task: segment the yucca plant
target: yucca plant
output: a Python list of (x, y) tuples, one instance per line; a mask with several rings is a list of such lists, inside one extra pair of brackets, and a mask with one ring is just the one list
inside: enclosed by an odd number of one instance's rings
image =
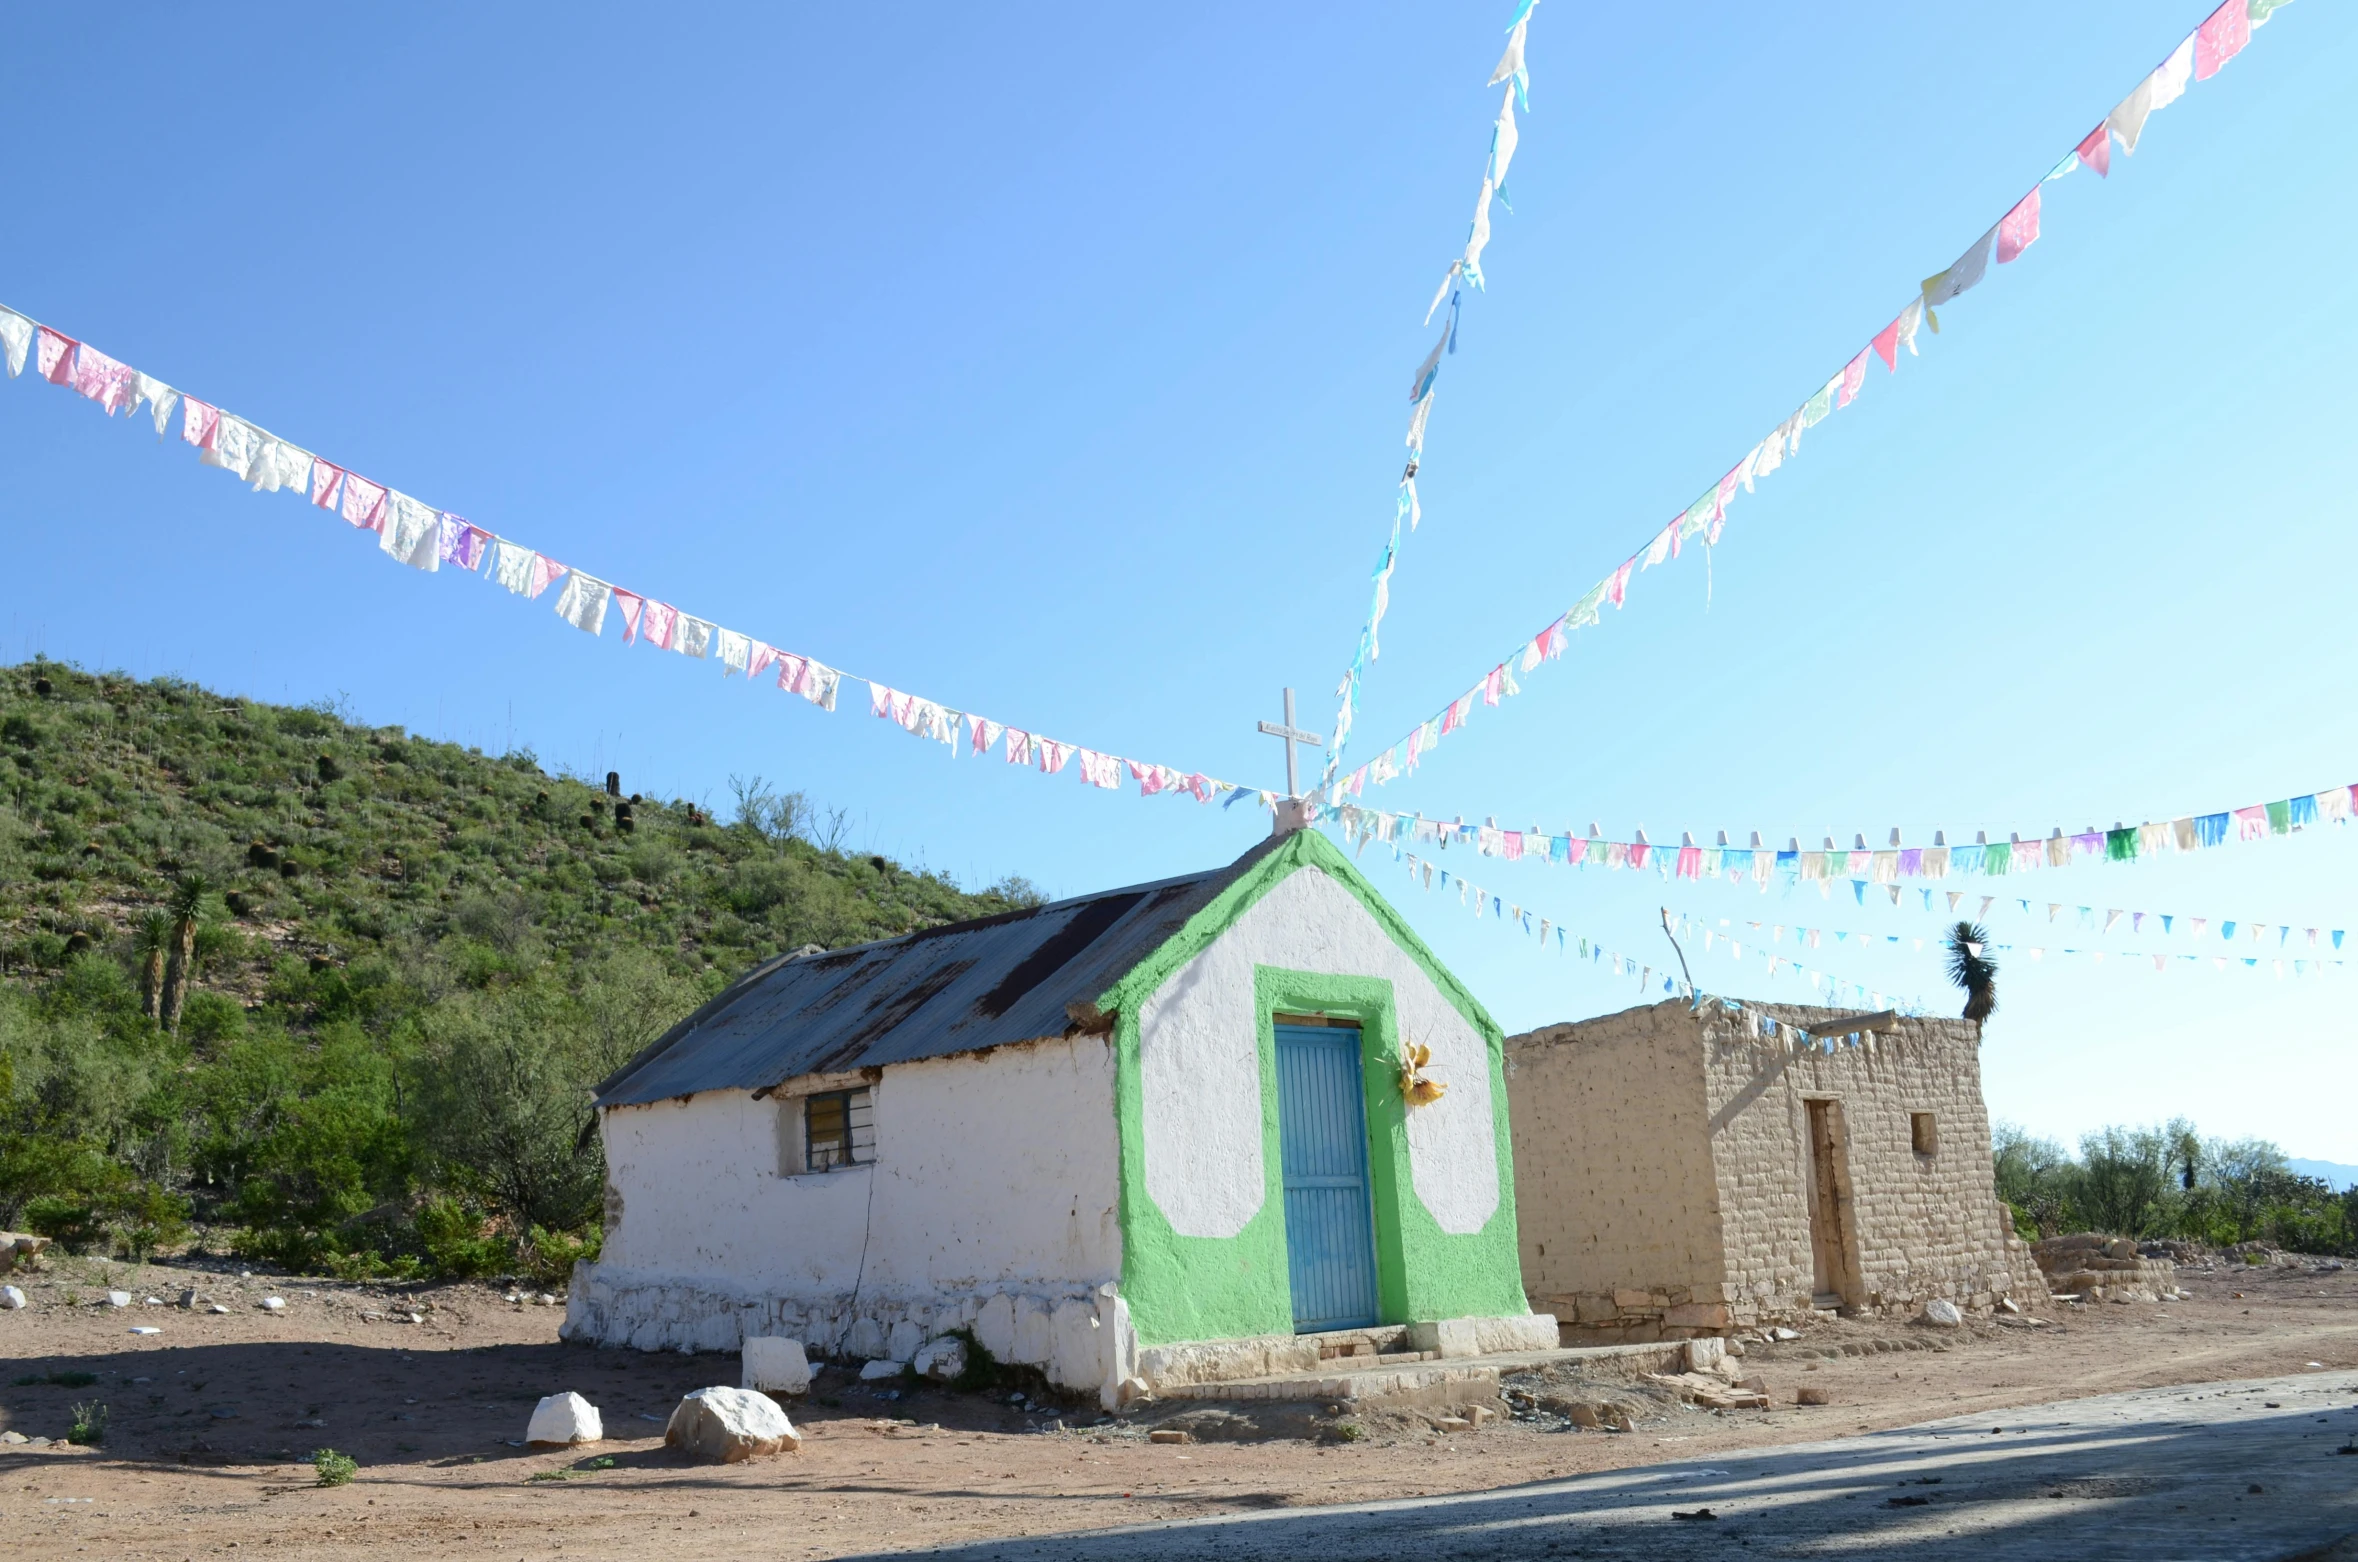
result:
[(1952, 929), (1946, 943), (1948, 952), (1947, 973), (1950, 980), (1965, 991), (1966, 997), (1963, 1017), (1978, 1022), (1987, 1020), (1997, 1009), (1995, 986), (1998, 966), (1987, 954), (1989, 939), (1986, 930), (1971, 922), (1959, 921)]
[(159, 1019), (167, 956), (173, 942), (171, 918), (163, 910), (149, 911), (140, 921), (135, 932), (135, 948), (140, 957), (140, 994), (143, 1015), (152, 1020)]
[(158, 1018), (166, 1031), (176, 1033), (193, 971), (196, 934), (205, 901), (212, 887), (203, 874), (191, 871), (178, 876), (165, 908), (172, 927)]

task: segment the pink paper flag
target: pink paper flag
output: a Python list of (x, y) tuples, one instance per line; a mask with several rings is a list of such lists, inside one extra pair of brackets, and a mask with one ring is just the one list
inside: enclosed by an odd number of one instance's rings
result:
[(971, 729), (971, 750), (977, 754), (987, 753), (1004, 729), (1000, 725), (969, 713), (968, 719)]
[(535, 599), (556, 581), (570, 572), (569, 568), (546, 556), (535, 554), (532, 563), (528, 599)]
[(895, 692), (886, 686), (870, 682), (871, 694), (872, 714), (879, 718), (885, 718), (889, 716)]
[(1213, 780), (1202, 773), (1192, 773), (1185, 778), (1184, 788), (1192, 793), (1200, 803), (1209, 803), (1216, 789)]
[(747, 672), (749, 681), (759, 677), (769, 666), (778, 661), (781, 653), (774, 647), (757, 640), (750, 644)]
[(1633, 556), (1615, 571), (1607, 583), (1607, 600), (1618, 608), (1625, 603), (1627, 582), (1638, 560)]
[(355, 527), (381, 532), (385, 522), (387, 492), (385, 488), (347, 471), (342, 487), (342, 516)]
[(1007, 728), (1004, 752), (1008, 764), (1029, 765), (1033, 760), (1033, 739), (1029, 733), (1018, 729)]
[(2208, 80), (2248, 44), (2252, 32), (2246, 0), (2227, 0), (2196, 29), (2194, 80)]
[(1869, 353), (1863, 349), (1844, 369), (1836, 403), (1837, 408), (1846, 407), (1855, 399), (1863, 385)]
[(2075, 149), (2081, 163), (2097, 173), (2100, 178), (2108, 176), (2111, 139), (2108, 124), (2099, 124)]
[(335, 510), (341, 501), (341, 484), (345, 475), (343, 469), (314, 456), (311, 476), (312, 502), (320, 508)]
[(1625, 861), (1631, 868), (1640, 869), (1646, 866), (1647, 859), (1652, 850), (1651, 843), (1641, 841), (1627, 844)]
[(1118, 789), (1120, 761), (1117, 757), (1082, 748), (1073, 751), (1078, 754), (1081, 775), (1085, 783), (1104, 789)]
[(2246, 841), (2264, 839), (2269, 833), (2265, 805), (2254, 805), (2232, 811), (2237, 825), (2238, 839)]
[(628, 645), (636, 639), (641, 615), (647, 599), (618, 587), (613, 587), (611, 600), (620, 607), (625, 623), (623, 642)]
[(41, 376), (54, 384), (68, 386), (72, 385), (74, 350), (79, 343), (45, 326), (39, 326), (37, 334), (37, 369)]
[[(1132, 776), (1139, 782), (1141, 795), (1154, 795), (1162, 789), (1163, 782), (1160, 767), (1131, 760), (1124, 761)], [(1088, 760), (1085, 753), (1084, 769), (1088, 768)]]
[(1060, 772), (1075, 750), (1073, 746), (1055, 740), (1034, 736), (1034, 746), (1038, 750), (1040, 766), (1044, 773), (1053, 774)]
[(2041, 190), (2035, 187), (2000, 221), (1995, 255), (2000, 264), (2012, 261), (2037, 240), (2040, 230)]
[(1365, 764), (1353, 772), (1346, 782), (1346, 790), (1353, 796), (1363, 795), (1368, 768)]
[(1871, 348), (1886, 363), (1887, 371), (1896, 373), (1896, 355), (1901, 324), (1900, 319), (1895, 319), (1872, 339)]
[(670, 649), (678, 617), (678, 610), (673, 605), (650, 599), (645, 602), (643, 619), (645, 639), (659, 649)]
[(1678, 851), (1675, 866), (1675, 877), (1700, 880), (1702, 852), (1700, 847), (1682, 845)]
[(134, 370), (85, 344), (78, 344), (74, 354), (73, 386), (80, 394), (100, 404), (110, 416), (132, 402)]
[(1495, 707), (1501, 703), (1505, 674), (1503, 665), (1492, 670), (1485, 678), (1481, 687), (1481, 693), (1484, 704)]
[(213, 449), (217, 435), (219, 418), (218, 409), (194, 398), (183, 396), (183, 440), (198, 449)]

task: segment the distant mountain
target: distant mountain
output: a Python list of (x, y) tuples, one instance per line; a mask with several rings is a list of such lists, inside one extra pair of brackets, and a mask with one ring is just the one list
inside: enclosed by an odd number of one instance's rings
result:
[(2297, 1175), (2325, 1180), (2337, 1191), (2345, 1191), (2358, 1185), (2358, 1166), (2318, 1160), (2288, 1159), (2288, 1168)]

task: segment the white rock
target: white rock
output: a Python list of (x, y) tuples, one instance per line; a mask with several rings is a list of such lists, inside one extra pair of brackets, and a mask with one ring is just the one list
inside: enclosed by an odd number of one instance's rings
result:
[(556, 1305), (558, 1299), (551, 1293), (540, 1293), (537, 1297), (537, 1305), (548, 1306)]
[(580, 1394), (568, 1391), (543, 1398), (538, 1402), (528, 1424), (526, 1439), (527, 1444), (568, 1444), (600, 1441), (603, 1434), (601, 1413)]
[(221, 1303), (212, 1303), (206, 1308), (207, 1314), (227, 1316), (231, 1310)]
[(272, 1312), (279, 1312), (285, 1310), (286, 1304), (283, 1298), (274, 1295), (265, 1297), (259, 1302), (260, 1309)]
[(924, 1343), (913, 1356), (911, 1365), (920, 1375), (944, 1381), (955, 1379), (967, 1369), (967, 1349), (964, 1340), (953, 1336), (944, 1336)]
[(129, 1333), (136, 1336), (146, 1336), (159, 1335), (162, 1331), (159, 1327), (151, 1326), (141, 1326), (130, 1328)]
[(144, 1297), (143, 1305), (152, 1307), (156, 1307), (165, 1305), (161, 1299), (153, 1296)]
[(0, 1309), (19, 1310), (28, 1307), (27, 1294), (20, 1288), (13, 1285), (0, 1286)]
[(110, 1306), (118, 1309), (130, 1306), (134, 1299), (130, 1292), (118, 1290), (110, 1290), (107, 1294), (107, 1301)]
[(899, 1377), (905, 1369), (907, 1363), (886, 1359), (866, 1361), (859, 1374), (862, 1381), (872, 1381)]
[(698, 1390), (684, 1397), (667, 1423), (664, 1442), (700, 1462), (732, 1463), (758, 1456), (799, 1449), (801, 1440), (783, 1410), (765, 1395), (745, 1389), (716, 1386)]
[(1778, 1341), (1790, 1341), (1800, 1338), (1799, 1331), (1780, 1326), (1774, 1328), (1769, 1331), (1772, 1338)]
[(1718, 1372), (1726, 1360), (1726, 1342), (1718, 1337), (1698, 1337), (1685, 1341), (1686, 1369), (1691, 1372)]
[(807, 1393), (812, 1379), (812, 1372), (802, 1343), (797, 1339), (775, 1336), (754, 1336), (744, 1339), (741, 1356), (741, 1387), (750, 1390), (764, 1390), (795, 1395)]
[(1923, 1322), (1941, 1327), (1957, 1327), (1963, 1324), (1963, 1315), (1956, 1305), (1947, 1299), (1936, 1298), (1926, 1303), (1922, 1315)]

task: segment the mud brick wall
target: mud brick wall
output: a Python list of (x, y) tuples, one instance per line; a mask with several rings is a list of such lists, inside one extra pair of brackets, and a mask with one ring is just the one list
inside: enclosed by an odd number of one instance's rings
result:
[[(2043, 1292), (2026, 1248), (2014, 1236), (1994, 1192), (1988, 1116), (1978, 1077), (1979, 1026), (1963, 1020), (1907, 1018), (1861, 1046), (1837, 1045), (1829, 1052), (1748, 1037), (1741, 1016), (1712, 1009), (1694, 1023), (1704, 1069), (1731, 1300), (1738, 1323), (1789, 1315), (1810, 1307), (1815, 1279), (1809, 1226), (1813, 1191), (1806, 1102), (1815, 1097), (1839, 1102), (1838, 1129), (1848, 1206), (1852, 1262), (1843, 1288), (1853, 1306), (1905, 1312), (1938, 1295), (1980, 1309), (2011, 1293), (2033, 1300)], [(1844, 1018), (1844, 1010), (1767, 1005), (1778, 1021), (1808, 1025)], [(1915, 1150), (1912, 1115), (1932, 1113), (1937, 1145), (1929, 1155)]]
[[(2001, 1295), (2041, 1301), (2046, 1288), (1994, 1195), (1987, 1111), (1979, 1089), (1978, 1027), (1962, 1020), (1906, 1019), (1868, 1045), (1821, 1051), (1748, 1035), (1741, 1015), (1673, 1001), (1509, 1038), (1507, 1056), (1526, 1288), (1536, 1309), (1556, 1312), (1568, 1338), (1582, 1343), (1676, 1338), (1805, 1314), (1814, 1305), (1808, 1100), (1836, 1100), (1851, 1244), (1842, 1288), (1852, 1306), (1906, 1312), (1935, 1296), (1986, 1309)], [(1779, 1021), (1806, 1025), (1843, 1016), (1832, 1009), (1767, 1006)], [(1912, 1113), (1932, 1112), (1938, 1141), (1930, 1155), (1914, 1149)]]
[(1693, 1022), (1678, 1005), (1664, 1005), (1536, 1031), (1507, 1041), (1506, 1064), (1524, 1283), (1534, 1310), (1555, 1313), (1567, 1336), (1588, 1343), (1636, 1342), (1714, 1331), (1725, 1322), (1718, 1189), (1710, 1159), (1704, 1073)]

